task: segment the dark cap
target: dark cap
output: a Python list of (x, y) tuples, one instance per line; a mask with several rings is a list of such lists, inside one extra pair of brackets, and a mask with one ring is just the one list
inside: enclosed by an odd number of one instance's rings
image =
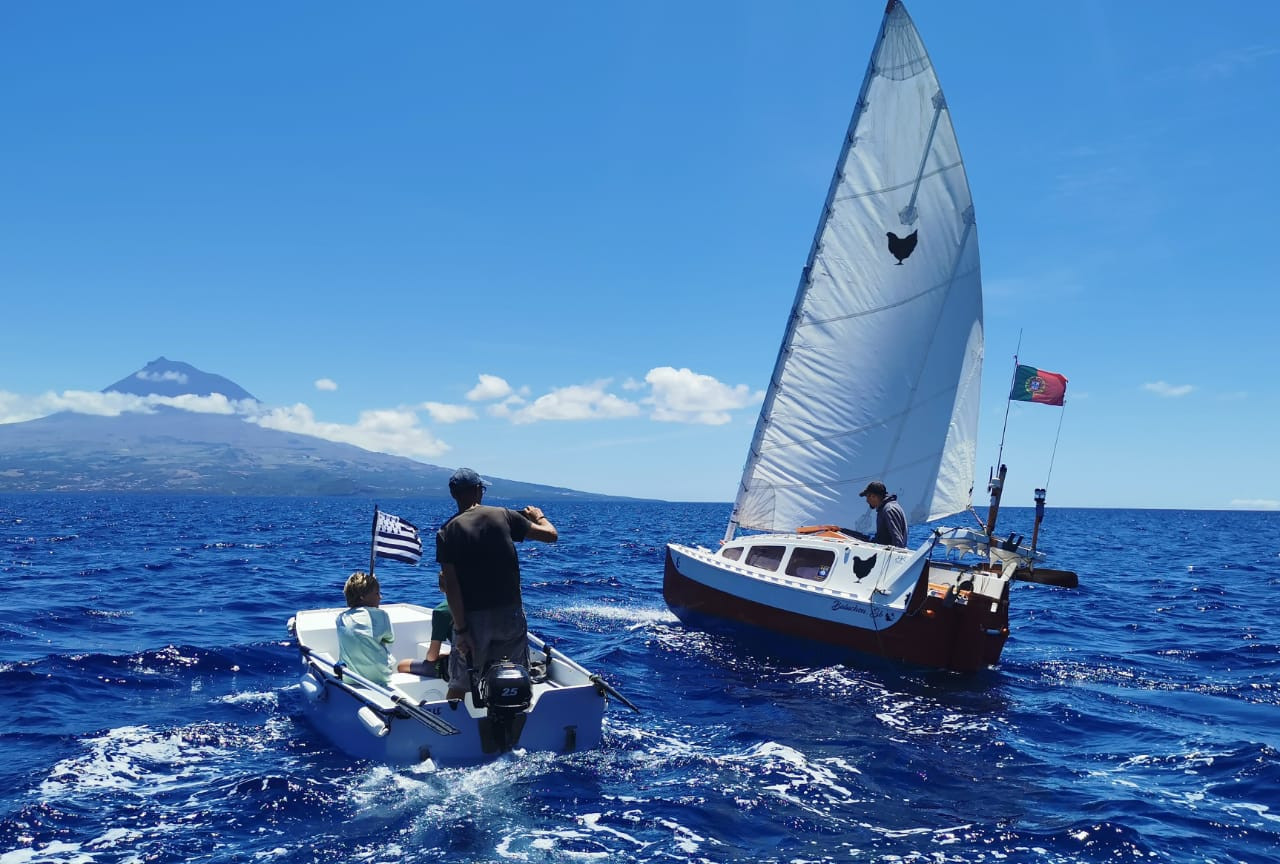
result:
[(859, 492), (860, 497), (865, 497), (870, 494), (874, 494), (883, 498), (887, 496), (887, 488), (881, 481), (871, 481), (868, 485), (860, 494)]
[(459, 468), (454, 472), (449, 481), (449, 488), (452, 490), (478, 487), (487, 487), (491, 484), (470, 468)]

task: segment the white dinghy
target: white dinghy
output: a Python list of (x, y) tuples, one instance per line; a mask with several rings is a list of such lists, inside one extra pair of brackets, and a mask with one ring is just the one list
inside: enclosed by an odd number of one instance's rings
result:
[[(408, 766), (431, 759), (436, 765), (473, 765), (513, 750), (568, 753), (600, 746), (603, 718), (609, 693), (623, 698), (600, 678), (530, 634), (531, 669), (514, 664), (496, 664), (459, 703), (446, 700), (446, 680), (394, 672), (386, 687), (365, 679), (338, 662), (338, 640), (335, 622), (342, 608), (302, 610), (289, 622), (304, 666), (301, 685), (306, 698), (308, 719), (337, 747), (354, 757)], [(380, 607), (389, 614), (396, 637), (393, 647), (418, 660), (425, 655), (431, 636), (431, 610), (414, 604), (393, 603)]]
[[(301, 681), (309, 720), (339, 748), (354, 757), (407, 766), (431, 760), (436, 765), (474, 765), (515, 750), (566, 753), (597, 747), (601, 743), (604, 712), (610, 695), (635, 711), (640, 710), (605, 681), (530, 633), (530, 665), (505, 660), (473, 672), (471, 689), (462, 700), (447, 700), (447, 680), (394, 671), (384, 685), (361, 676), (341, 662), (337, 621), (344, 608), (300, 610), (287, 624), (296, 641), (303, 668)], [(393, 669), (400, 659), (423, 660), (432, 640), (432, 609), (405, 603), (379, 605), (389, 617), (395, 640), (389, 645)], [(423, 547), (414, 524), (374, 507), (369, 574), (379, 558), (417, 565)]]
[(1039, 489), (1032, 547), (994, 535), (1004, 467), (990, 480), (991, 509), (980, 529), (943, 529), (914, 551), (871, 543), (874, 517), (859, 494), (872, 481), (883, 481), (913, 523), (931, 522), (972, 509), (984, 340), (977, 222), (949, 108), (921, 38), (901, 2), (889, 1), (790, 313), (724, 539), (719, 549), (668, 544), (663, 597), (685, 625), (741, 635), (757, 646), (778, 646), (781, 635), (840, 659), (849, 654), (866, 654), (967, 672), (996, 663), (1007, 638), (1010, 581), (1017, 578), (1074, 586), (1075, 574), (1035, 568), (1044, 497)]

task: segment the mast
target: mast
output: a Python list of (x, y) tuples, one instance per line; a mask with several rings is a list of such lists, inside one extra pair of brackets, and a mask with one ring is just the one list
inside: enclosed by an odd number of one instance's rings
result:
[(855, 133), (866, 106), (867, 92), (876, 74), (875, 62), (884, 41), (890, 14), (898, 4), (898, 0), (888, 0), (876, 40), (870, 55), (853, 114), (844, 137), (822, 211), (800, 279), (762, 407), (758, 416), (741, 482), (724, 538), (725, 543), (734, 538), (738, 525), (738, 512), (747, 489), (747, 484), (759, 455), (761, 443), (772, 412), (785, 361), (792, 345), (821, 239), (832, 214), (832, 206), (843, 177), (843, 171), (849, 152), (855, 141)]
[(993, 537), (1005, 480), (1007, 473), (1006, 465), (1001, 464), (998, 470), (989, 481), (990, 502), (985, 529), (989, 540)]
[(1017, 345), (1013, 359), (1013, 370), (1011, 374), (1011, 382), (1007, 391), (1006, 404), (1006, 410), (1002, 427), (1002, 431), (996, 464), (998, 467), (1002, 462), (1002, 455), (1009, 413), (1012, 400), (1012, 389), (1017, 379), (1018, 364), (1022, 332), (1020, 329)]

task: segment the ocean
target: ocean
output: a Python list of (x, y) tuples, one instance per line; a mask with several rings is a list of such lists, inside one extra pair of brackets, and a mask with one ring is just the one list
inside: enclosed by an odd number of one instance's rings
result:
[[(0, 496), (0, 701), (0, 862), (830, 862), (853, 861), (954, 862), (1280, 862), (1280, 513), (1081, 509), (1048, 511), (1041, 541), (1051, 566), (1080, 572), (1078, 590), (1019, 583), (1013, 589), (1010, 638), (999, 667), (968, 676), (884, 663), (799, 668), (769, 659), (765, 650), (682, 628), (660, 595), (665, 542), (715, 544), (729, 516), (726, 504), (505, 502), (542, 505), (561, 533), (559, 544), (521, 546), (529, 627), (608, 680), (643, 710), (610, 704), (602, 749), (559, 757), (536, 753), (466, 769), (396, 769), (352, 760), (329, 745), (304, 719), (299, 663), (285, 623), (299, 609), (340, 604), (345, 576), (367, 565), (373, 500), (68, 495)], [(379, 561), (384, 601), (438, 602), (429, 533), (452, 511), (447, 500), (379, 501), (380, 506), (423, 527), (429, 553), (419, 567)], [(1030, 509), (1004, 508), (1000, 525), (1030, 535)]]

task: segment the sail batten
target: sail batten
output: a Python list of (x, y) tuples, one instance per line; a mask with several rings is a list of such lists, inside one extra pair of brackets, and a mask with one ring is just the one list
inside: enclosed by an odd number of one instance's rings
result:
[(832, 179), (753, 438), (727, 535), (739, 527), (788, 532), (803, 524), (840, 524), (865, 530), (873, 517), (858, 494), (870, 480), (882, 480), (898, 497), (912, 522), (941, 518), (968, 508), (976, 462), (977, 411), (983, 348), (980, 263), (972, 202), (948, 106), (925, 48), (901, 2), (892, 2), (886, 11)]

